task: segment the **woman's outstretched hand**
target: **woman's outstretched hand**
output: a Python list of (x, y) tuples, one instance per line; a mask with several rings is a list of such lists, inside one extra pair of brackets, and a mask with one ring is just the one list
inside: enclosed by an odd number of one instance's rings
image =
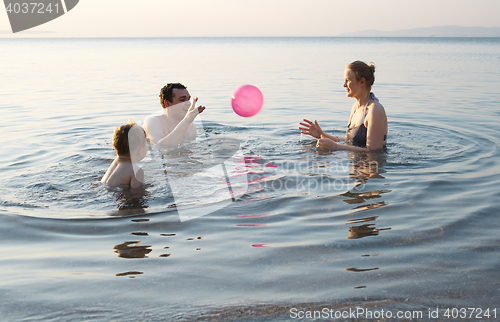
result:
[(301, 131), (301, 133), (309, 135), (315, 138), (320, 139), (322, 134), (324, 134), (323, 130), (321, 128), (316, 120), (315, 119), (314, 123), (306, 119), (303, 119), (304, 122), (299, 123), (304, 127), (298, 127)]
[(338, 148), (339, 144), (330, 139), (325, 137), (326, 136), (321, 135), (317, 142), (316, 147), (321, 150), (329, 151), (333, 151), (338, 150)]

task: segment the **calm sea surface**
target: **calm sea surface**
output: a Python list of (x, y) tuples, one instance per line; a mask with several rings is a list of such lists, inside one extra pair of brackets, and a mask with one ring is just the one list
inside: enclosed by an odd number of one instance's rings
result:
[[(291, 312), (331, 309), (339, 311), (360, 308), (396, 312), (422, 312), (423, 321), (437, 308), (440, 319), (463, 308), (489, 309), (490, 320), (500, 319), (500, 148), (500, 39), (476, 38), (190, 38), (174, 39), (0, 39), (0, 115), (0, 313), (5, 321), (86, 321), (227, 320), (286, 321), (294, 317)], [(160, 110), (158, 91), (167, 82), (182, 82), (206, 109), (197, 122), (200, 138), (239, 140), (242, 164), (237, 170), (249, 183), (239, 190), (241, 197), (216, 211), (196, 219), (181, 222), (165, 172), (175, 168), (190, 177), (189, 164), (197, 164), (211, 154), (203, 153), (203, 139), (175, 150), (159, 151), (153, 147), (140, 165), (145, 170), (146, 186), (138, 192), (103, 187), (99, 182), (114, 157), (112, 139), (113, 129), (131, 119), (140, 123), (147, 115)], [(386, 109), (389, 122), (388, 150), (380, 153), (317, 152), (313, 139), (301, 136), (297, 124), (302, 118), (317, 119), (325, 130), (337, 136), (344, 133), (353, 100), (346, 97), (342, 86), (344, 66), (357, 59), (376, 63), (376, 82), (372, 89)], [(231, 110), (231, 96), (243, 83), (260, 87), (265, 99), (263, 110), (252, 118), (241, 118)], [(208, 180), (183, 188), (192, 197), (189, 206), (201, 210), (224, 201)]]

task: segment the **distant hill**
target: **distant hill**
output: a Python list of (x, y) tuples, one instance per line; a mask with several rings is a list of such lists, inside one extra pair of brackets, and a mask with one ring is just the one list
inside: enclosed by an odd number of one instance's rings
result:
[(339, 37), (500, 37), (500, 28), (496, 27), (491, 28), (487, 27), (475, 27), (453, 26), (434, 26), (436, 27), (419, 28), (390, 31), (368, 30), (363, 31), (340, 34)]

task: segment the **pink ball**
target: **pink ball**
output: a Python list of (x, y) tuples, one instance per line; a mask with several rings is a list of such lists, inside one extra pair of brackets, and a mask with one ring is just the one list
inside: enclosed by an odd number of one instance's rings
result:
[(237, 90), (234, 94), (231, 102), (234, 112), (240, 116), (244, 117), (248, 117), (252, 116), (256, 114), (261, 110), (263, 103), (263, 96), (260, 90), (256, 87), (252, 85), (244, 85), (237, 89)]

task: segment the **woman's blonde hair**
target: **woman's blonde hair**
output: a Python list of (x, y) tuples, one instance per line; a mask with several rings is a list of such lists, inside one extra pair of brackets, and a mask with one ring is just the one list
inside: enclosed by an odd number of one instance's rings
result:
[(375, 65), (372, 63), (366, 64), (365, 62), (361, 61), (354, 61), (347, 66), (347, 70), (348, 69), (354, 72), (356, 76), (356, 78), (359, 82), (363, 77), (367, 83), (368, 89), (371, 89), (371, 87), (374, 83), (375, 79), (374, 72), (375, 74)]

